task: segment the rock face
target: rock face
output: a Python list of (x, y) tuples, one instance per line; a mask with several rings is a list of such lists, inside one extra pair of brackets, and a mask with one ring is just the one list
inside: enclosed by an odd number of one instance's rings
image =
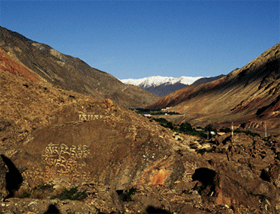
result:
[(0, 201), (2, 201), (8, 196), (8, 192), (6, 188), (6, 175), (8, 172), (8, 171), (7, 167), (2, 158), (0, 158)]
[[(0, 27), (0, 50), (1, 68), (14, 74), (21, 75), (35, 81), (39, 79), (43, 79), (53, 84), (59, 85), (66, 89), (85, 94), (91, 95), (98, 98), (104, 99), (109, 98), (116, 103), (126, 107), (130, 107), (134, 108), (139, 107), (144, 107), (153, 103), (159, 99), (160, 97), (144, 90), (138, 87), (125, 85), (108, 73), (93, 68), (81, 60), (68, 55), (65, 55), (44, 44), (38, 43), (26, 38), (19, 34)], [(13, 59), (9, 58), (13, 53)]]
[(280, 213), (279, 169), (280, 163), (280, 139), (277, 135), (262, 139), (258, 136), (251, 137), (241, 133), (233, 136), (227, 134), (207, 141), (202, 138), (180, 133), (173, 133), (170, 129), (164, 128), (154, 121), (137, 114), (123, 107), (110, 98), (102, 99), (71, 91), (45, 81), (33, 71), (19, 61), (13, 54), (8, 51), (2, 55), (7, 61), (2, 60), (0, 70), (0, 156), (0, 212), (11, 213), (168, 213)]
[[(209, 124), (217, 123), (217, 125), (228, 122), (236, 122), (238, 124), (243, 124), (244, 127), (253, 129), (255, 128), (264, 129), (264, 120), (267, 120), (267, 126), (272, 130), (279, 130), (279, 100), (280, 48), (280, 43), (278, 43), (242, 68), (234, 70), (230, 74), (212, 82), (196, 86), (189, 86), (174, 92), (146, 108), (153, 109), (162, 109), (168, 107), (173, 107), (169, 110), (181, 113), (183, 116), (176, 118), (178, 123), (186, 121), (196, 125), (204, 127)], [(223, 124), (228, 126), (229, 124)]]
[(279, 182), (279, 136), (272, 136), (265, 141), (259, 137), (250, 137), (244, 134), (236, 134), (233, 140), (230, 134), (215, 138), (210, 141), (197, 137), (173, 132), (148, 119), (118, 105), (111, 100), (98, 99), (54, 86), (48, 82), (34, 81), (20, 76), (16, 76), (5, 70), (1, 70), (1, 105), (1, 117), (0, 142), (1, 160), (0, 188), (1, 196), (0, 212), (21, 213), (67, 213), (71, 212), (92, 213), (156, 213), (265, 213), (269, 212), (276, 213), (280, 211)]

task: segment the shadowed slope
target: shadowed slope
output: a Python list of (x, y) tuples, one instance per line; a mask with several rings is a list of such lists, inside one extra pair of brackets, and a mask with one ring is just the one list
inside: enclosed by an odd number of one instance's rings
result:
[(182, 121), (191, 121), (193, 124), (206, 125), (210, 123), (232, 120), (247, 120), (257, 118), (260, 116), (268, 118), (275, 117), (280, 113), (278, 111), (280, 90), (280, 43), (268, 50), (242, 68), (234, 70), (230, 74), (212, 82), (196, 86), (189, 86), (170, 94), (147, 108), (152, 109), (161, 109), (167, 107), (174, 107), (169, 111), (175, 111), (184, 114), (179, 120)]

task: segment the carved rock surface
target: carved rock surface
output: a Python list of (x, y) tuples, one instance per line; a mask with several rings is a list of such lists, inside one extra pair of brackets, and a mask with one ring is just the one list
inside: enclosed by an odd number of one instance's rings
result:
[(7, 195), (8, 197), (8, 191), (6, 189), (6, 174), (8, 173), (8, 169), (1, 156), (0, 159), (0, 201), (3, 201), (4, 200)]
[[(233, 137), (229, 134), (207, 141), (199, 137), (174, 132), (161, 126), (156, 122), (133, 112), (109, 100), (101, 99), (67, 90), (42, 80), (33, 81), (22, 75), (16, 75), (0, 67), (0, 105), (0, 155), (0, 187), (1, 199), (6, 198), (0, 205), (0, 212), (9, 213), (43, 213), (47, 212), (66, 213), (229, 213), (280, 213), (279, 169), (280, 162), (278, 157), (279, 135), (265, 139), (253, 137), (238, 132)], [(7, 57), (13, 58), (13, 54), (9, 53)], [(53, 52), (56, 56), (60, 57), (59, 53)]]

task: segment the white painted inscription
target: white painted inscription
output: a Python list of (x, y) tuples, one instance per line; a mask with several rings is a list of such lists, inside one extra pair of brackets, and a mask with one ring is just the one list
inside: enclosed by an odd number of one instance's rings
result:
[(92, 113), (86, 113), (79, 111), (79, 122), (87, 121), (91, 121), (99, 119), (102, 119), (103, 117), (103, 115), (95, 115)]
[(42, 156), (45, 167), (34, 166), (29, 168), (28, 170), (22, 173), (23, 178), (38, 184), (44, 182), (50, 181), (49, 180), (61, 175), (69, 177), (69, 181), (73, 182), (81, 180), (89, 180), (90, 172), (83, 169), (87, 165), (82, 159), (89, 157), (90, 151), (89, 147), (86, 145), (74, 145), (68, 146), (65, 144), (59, 144), (49, 143), (46, 147)]
[(62, 170), (69, 172), (70, 168), (72, 167), (69, 167), (73, 165), (77, 166), (77, 164), (76, 160), (84, 158), (87, 158), (90, 152), (89, 153), (89, 148), (85, 145), (79, 145), (77, 146), (73, 145), (70, 147), (64, 144), (56, 144), (50, 143), (45, 149), (45, 151), (43, 155), (42, 154), (43, 160), (44, 162), (51, 166), (59, 167)]

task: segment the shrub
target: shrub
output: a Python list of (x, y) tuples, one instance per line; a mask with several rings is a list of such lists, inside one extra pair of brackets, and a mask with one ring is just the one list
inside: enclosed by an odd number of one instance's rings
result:
[(169, 121), (163, 118), (155, 118), (152, 120), (154, 120), (160, 123), (160, 125), (166, 127), (166, 128), (170, 128), (172, 131), (173, 129), (174, 128), (172, 123)]
[(206, 149), (201, 149), (196, 152), (202, 155), (206, 153)]
[(78, 190), (76, 186), (75, 188), (73, 188), (69, 190), (65, 189), (64, 191), (59, 194), (55, 196), (52, 196), (51, 199), (55, 199), (56, 198), (62, 200), (68, 199), (73, 200), (81, 200), (85, 199), (88, 195), (86, 192), (86, 190), (82, 192), (78, 192)]
[(231, 131), (231, 129), (227, 127), (228, 128), (223, 129), (225, 128), (220, 129), (221, 132), (230, 133)]
[(218, 131), (211, 126), (213, 125), (209, 125), (205, 127), (205, 131), (210, 131), (208, 132), (212, 131), (216, 132)]
[(254, 137), (257, 136), (261, 137), (260, 136), (260, 134), (249, 131), (251, 130), (246, 130), (242, 131), (239, 129), (234, 130), (235, 133), (245, 133), (246, 135), (250, 135)]
[(186, 132), (191, 131), (191, 132), (195, 129), (193, 129), (191, 124), (187, 122), (183, 123), (179, 126), (181, 127), (178, 129), (182, 132)]
[(181, 132), (187, 134), (197, 136), (204, 138), (206, 138), (206, 134), (202, 131), (196, 131), (194, 127), (193, 129), (191, 124), (187, 122), (183, 123), (179, 126), (178, 125), (174, 125), (169, 121), (163, 118), (153, 118), (153, 120), (158, 122), (162, 126), (170, 129), (177, 132)]
[(37, 186), (33, 189), (36, 191), (47, 191), (52, 192), (54, 190), (51, 185), (47, 184), (43, 184), (38, 186)]
[(202, 138), (206, 138), (206, 134), (202, 131), (196, 131), (192, 132), (192, 135), (201, 137)]
[(19, 190), (16, 191), (14, 196), (20, 198), (29, 198), (31, 195), (31, 188), (25, 186), (21, 186), (19, 189)]

